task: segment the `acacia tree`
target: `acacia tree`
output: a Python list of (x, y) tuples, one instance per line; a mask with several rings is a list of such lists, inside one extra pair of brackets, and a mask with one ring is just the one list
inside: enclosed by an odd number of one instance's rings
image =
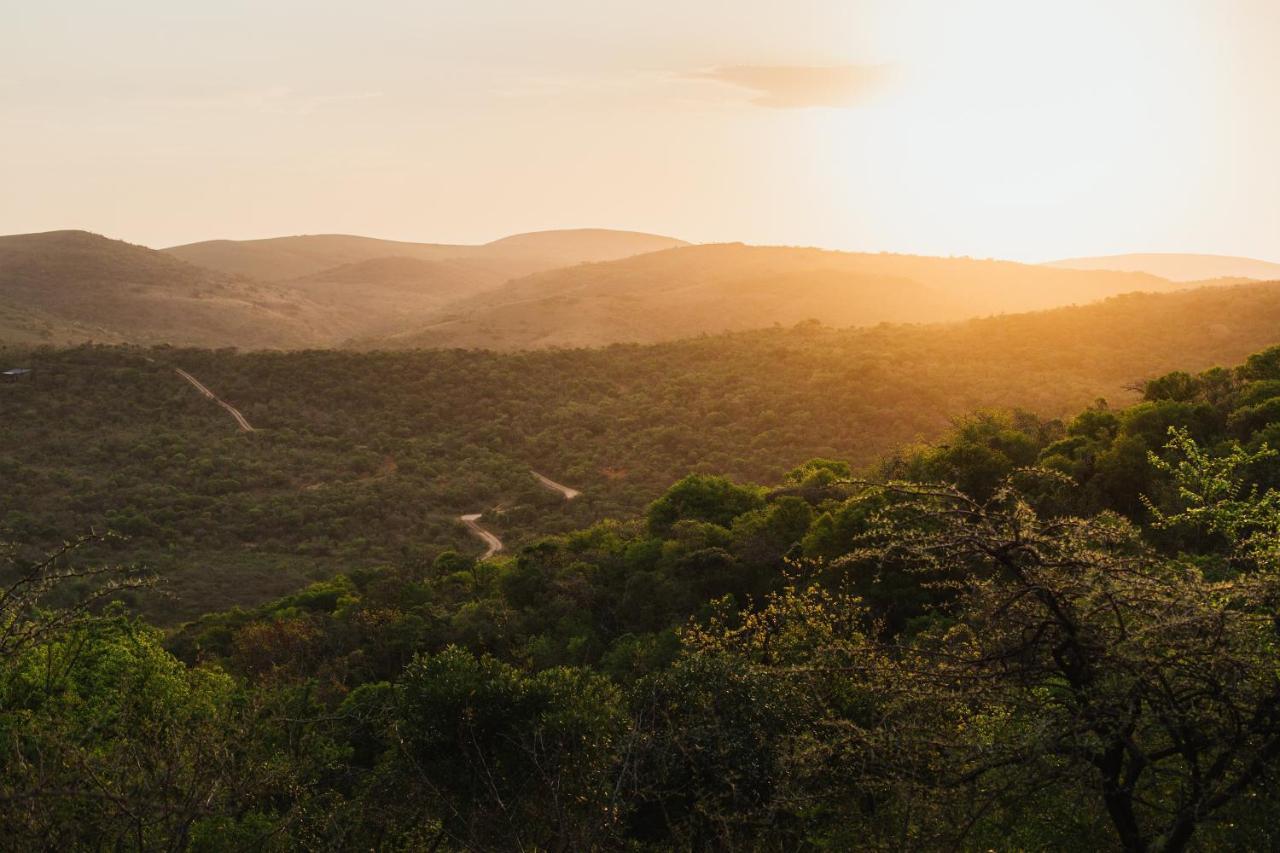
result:
[[(951, 487), (895, 483), (867, 488), (867, 495), (884, 502), (849, 562), (888, 564), (927, 574), (956, 593), (932, 630), (890, 655), (888, 708), (877, 724), (858, 733), (864, 749), (882, 757), (871, 773), (906, 796), (943, 804), (925, 813), (947, 824), (953, 842), (971, 836), (984, 821), (999, 821), (1019, 799), (1069, 801), (1078, 790), (1127, 851), (1180, 850), (1228, 808), (1266, 783), (1280, 754), (1280, 683), (1275, 670), (1280, 572), (1256, 534), (1243, 538), (1256, 567), (1226, 580), (1208, 581), (1191, 560), (1159, 558), (1145, 545), (1137, 528), (1118, 516), (1041, 518), (1017, 487), (1019, 473), (1003, 483), (988, 500), (978, 501)], [(1185, 435), (1175, 439), (1185, 458), (1174, 471), (1184, 494), (1222, 529), (1280, 529), (1273, 498), (1242, 500), (1230, 480), (1246, 458), (1225, 467), (1198, 453)], [(1042, 827), (1050, 835), (1064, 831), (1060, 825)], [(1163, 518), (1168, 525), (1188, 519), (1177, 515)]]

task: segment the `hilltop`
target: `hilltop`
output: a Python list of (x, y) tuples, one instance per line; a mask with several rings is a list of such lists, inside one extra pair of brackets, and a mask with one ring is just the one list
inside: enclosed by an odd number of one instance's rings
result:
[(398, 257), (429, 261), (445, 261), (470, 266), (503, 280), (580, 262), (610, 260), (687, 244), (674, 238), (642, 233), (601, 229), (580, 229), (536, 232), (514, 235), (481, 245), (467, 245), (403, 242), (348, 235), (305, 235), (241, 241), (213, 240), (166, 248), (165, 253), (203, 267), (264, 280), (294, 279), (335, 267), (379, 258)]
[(1223, 278), (1234, 279), (1280, 280), (1280, 264), (1256, 259), (1206, 254), (1170, 253), (1147, 253), (1075, 258), (1050, 262), (1045, 265), (1061, 269), (1126, 271), (1147, 273), (1174, 281), (1204, 281)]
[(0, 302), (9, 308), (0, 318), (6, 340), (45, 340), (51, 342), (86, 340), (156, 343), (178, 342), (211, 347), (234, 345), (247, 347), (316, 345), (322, 339), (315, 327), (327, 310), (278, 288), (191, 265), (161, 252), (82, 231), (57, 231), (0, 237)]
[(76, 230), (0, 237), (0, 341), (63, 343), (89, 341), (216, 347), (291, 349), (353, 345), (359, 348), (481, 348), (501, 350), (642, 343), (791, 324), (812, 318), (836, 327), (939, 322), (1091, 302), (1124, 292), (1173, 290), (1177, 284), (1143, 273), (1069, 270), (991, 260), (835, 252), (816, 249), (729, 244), (693, 245), (654, 235), (589, 229), (518, 234), (479, 246), (395, 242), (348, 236), (309, 236), (245, 242), (217, 241), (158, 251)]

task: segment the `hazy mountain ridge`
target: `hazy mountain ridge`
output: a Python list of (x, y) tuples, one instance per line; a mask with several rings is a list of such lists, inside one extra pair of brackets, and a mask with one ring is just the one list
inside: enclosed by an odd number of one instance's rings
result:
[(750, 246), (741, 244), (709, 244), (671, 249), (616, 261), (588, 264), (536, 274), (445, 307), (420, 330), (360, 345), (397, 347), (474, 346), (513, 349), (547, 346), (592, 346), (618, 342), (650, 342), (815, 319), (834, 326), (869, 325), (884, 322), (935, 322), (998, 313), (1018, 312), (1092, 301), (1125, 292), (1171, 290), (1177, 286), (1161, 278), (1135, 273), (1069, 271), (1002, 261), (882, 254), (858, 254), (808, 248)]
[[(0, 237), (0, 341), (67, 343), (95, 341), (286, 349), (349, 346), (365, 349), (455, 347), (505, 350), (653, 342), (816, 320), (837, 328), (887, 323), (933, 323), (1087, 303), (1128, 292), (1165, 292), (1185, 286), (1147, 273), (1078, 270), (993, 260), (840, 252), (811, 248), (725, 244), (690, 245), (668, 237), (595, 229), (518, 234), (480, 246), (404, 243), (349, 236), (296, 237), (244, 242), (214, 241), (161, 252), (85, 232), (67, 231)], [(237, 271), (255, 270), (264, 277), (305, 267), (309, 273), (266, 281)], [(220, 265), (215, 270), (187, 261), (201, 257)]]
[(1204, 254), (1180, 253), (1130, 253), (1106, 256), (1072, 258), (1050, 262), (1044, 265), (1062, 269), (1127, 271), (1144, 272), (1174, 281), (1186, 282), (1229, 279), (1280, 280), (1280, 264), (1251, 258)]
[(500, 274), (460, 262), (446, 260), (432, 261), (409, 257), (381, 257), (347, 264), (280, 283), (309, 300), (325, 305), (335, 312), (331, 333), (334, 343), (347, 338), (392, 333), (421, 321), (423, 317), (455, 300), (498, 286), (505, 280)]
[(61, 231), (0, 237), (0, 341), (74, 343), (83, 341), (161, 343), (196, 346), (288, 349), (335, 346), (352, 337), (386, 334), (411, 328), (445, 303), (501, 284), (512, 276), (586, 260), (630, 254), (657, 246), (682, 245), (675, 238), (597, 230), (515, 235), (482, 247), (406, 243), (348, 236), (281, 238), (249, 242), (215, 241), (163, 252), (82, 231)]
[(658, 235), (603, 229), (576, 229), (517, 234), (480, 245), (442, 244), (395, 241), (348, 235), (303, 235), (242, 241), (216, 240), (165, 248), (164, 253), (208, 268), (265, 280), (294, 279), (335, 267), (384, 257), (400, 257), (471, 265), (505, 279), (586, 261), (610, 260), (683, 245), (685, 241)]
[(437, 260), (445, 257), (458, 248), (453, 246), (402, 242), (348, 235), (302, 235), (241, 241), (231, 240), (212, 240), (162, 249), (165, 254), (208, 269), (265, 280), (286, 280), (314, 274), (332, 268), (380, 257), (408, 257), (426, 260)]

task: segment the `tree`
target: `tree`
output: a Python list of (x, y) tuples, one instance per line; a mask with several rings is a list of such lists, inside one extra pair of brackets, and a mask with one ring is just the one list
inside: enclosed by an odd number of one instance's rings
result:
[(737, 485), (723, 476), (690, 475), (679, 481), (649, 507), (648, 520), (651, 532), (660, 536), (668, 534), (675, 523), (684, 520), (696, 520), (728, 528), (736, 517), (764, 505), (759, 489)]
[[(402, 781), (425, 794), (423, 800), (440, 827), (440, 837), (470, 848), (574, 850), (594, 848), (611, 835), (620, 816), (615, 759), (620, 754), (625, 724), (620, 694), (610, 681), (583, 668), (555, 668), (530, 676), (489, 656), (477, 657), (455, 646), (434, 656), (420, 655), (406, 670), (398, 686), (393, 734)], [(396, 785), (396, 798), (404, 798), (404, 787)]]
[(276, 830), (280, 817), (266, 814), (273, 804), (289, 809), (281, 794), (296, 784), (293, 766), (274, 755), (269, 763), (252, 752), (261, 739), (255, 706), (220, 668), (204, 666), (189, 669), (163, 649), (161, 632), (123, 614), (121, 606), (99, 607), (116, 593), (146, 585), (150, 579), (139, 570), (121, 567), (84, 567), (73, 561), (78, 550), (101, 537), (85, 537), (68, 544), (53, 556), (32, 562), (12, 560), (4, 572), (7, 584), (0, 593), (0, 823), (6, 830), (2, 845), (16, 849), (178, 849), (198, 842), (209, 822), (240, 825), (236, 816), (253, 811), (253, 843), (263, 845)]
[[(975, 832), (974, 814), (998, 815), (1003, 804), (1057, 790), (1066, 803), (1072, 790), (1083, 790), (1126, 851), (1182, 850), (1228, 808), (1263, 784), (1280, 752), (1280, 682), (1273, 667), (1278, 640), (1273, 603), (1280, 599), (1280, 564), (1271, 552), (1252, 551), (1260, 568), (1225, 581), (1208, 581), (1189, 559), (1162, 559), (1149, 550), (1134, 525), (1109, 512), (1090, 518), (1039, 518), (1011, 478), (982, 503), (950, 487), (891, 484), (869, 490), (893, 500), (878, 514), (855, 559), (885, 562), (948, 577), (958, 593), (941, 624), (895, 656), (886, 681), (893, 710), (879, 727), (862, 732), (866, 749), (896, 757), (875, 771), (925, 799), (947, 797), (966, 806), (949, 813), (953, 842)], [(1232, 488), (1222, 485), (1223, 471), (1202, 454), (1189, 456), (1177, 470), (1185, 494), (1200, 495), (1207, 513), (1228, 529), (1247, 524), (1280, 527), (1274, 498), (1231, 504)], [(1053, 825), (1042, 825), (1045, 837), (1063, 841)], [(1184, 433), (1180, 447), (1195, 448)]]
[(1241, 377), (1248, 380), (1269, 380), (1280, 379), (1280, 346), (1276, 346), (1254, 354), (1248, 357), (1244, 365), (1240, 367), (1238, 371)]
[(682, 653), (670, 667), (640, 682), (634, 692), (634, 714), (638, 731), (636, 769), (631, 778), (636, 805), (630, 828), (636, 838), (675, 849), (801, 849), (818, 840), (834, 850), (869, 843), (866, 797), (840, 735), (851, 723), (868, 724), (869, 682), (852, 679), (850, 673), (867, 671), (878, 652), (863, 634), (865, 612), (856, 599), (832, 595), (817, 587), (801, 590), (789, 587), (769, 596), (763, 609), (744, 614), (724, 600), (705, 624), (692, 624), (681, 632)]

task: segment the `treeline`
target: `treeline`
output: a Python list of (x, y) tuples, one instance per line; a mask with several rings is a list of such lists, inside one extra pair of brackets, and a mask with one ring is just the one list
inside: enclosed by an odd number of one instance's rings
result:
[[(475, 511), (513, 548), (542, 534), (576, 530), (603, 519), (632, 517), (688, 472), (723, 475), (742, 482), (776, 482), (808, 458), (835, 458), (863, 472), (908, 443), (938, 438), (963, 413), (983, 408), (1020, 408), (1051, 417), (1068, 415), (1102, 395), (1121, 403), (1138, 396), (1126, 387), (1176, 367), (1197, 369), (1235, 360), (1272, 341), (1280, 313), (1280, 287), (1256, 286), (1118, 298), (1096, 305), (940, 327), (896, 327), (835, 331), (814, 324), (650, 346), (509, 354), (457, 351), (394, 353), (277, 353), (97, 347), (0, 351), (6, 363), (37, 368), (35, 383), (1, 385), (0, 530), (35, 555), (88, 528), (115, 530), (128, 540), (86, 551), (89, 560), (145, 561), (163, 576), (162, 593), (141, 593), (135, 602), (149, 618), (170, 624), (234, 605), (252, 606), (340, 572), (429, 564), (444, 551), (479, 553), (456, 516)], [(259, 431), (249, 436), (172, 372), (175, 365), (188, 370), (241, 410)], [(584, 491), (569, 504), (537, 485), (532, 469)]]
[[(700, 472), (677, 481), (635, 518), (536, 539), (511, 557), (481, 562), (454, 551), (378, 569), (356, 569), (259, 608), (208, 615), (167, 637), (120, 611), (30, 609), (51, 588), (71, 584), (88, 605), (98, 584), (68, 555), (38, 566), (14, 557), (18, 583), (0, 601), (11, 629), (0, 642), (4, 676), (0, 818), (14, 847), (160, 846), (208, 850), (317, 848), (536, 849), (1268, 849), (1276, 845), (1274, 776), (1280, 756), (1280, 685), (1275, 676), (1275, 602), (1280, 599), (1280, 462), (1269, 447), (1280, 424), (1280, 348), (1258, 353), (1236, 369), (1166, 375), (1145, 383), (1140, 403), (1118, 410), (1096, 404), (1064, 422), (999, 412), (973, 415), (936, 443), (905, 449), (874, 477), (827, 458), (798, 465), (766, 488)], [(135, 587), (136, 575), (104, 575)]]

